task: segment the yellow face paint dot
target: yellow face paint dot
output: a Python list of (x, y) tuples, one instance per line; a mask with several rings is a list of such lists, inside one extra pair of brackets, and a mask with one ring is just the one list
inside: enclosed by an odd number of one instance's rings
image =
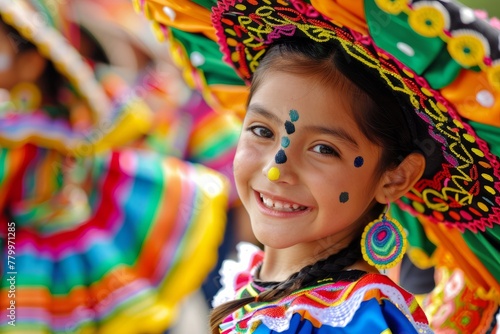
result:
[(269, 180), (274, 181), (278, 180), (280, 176), (280, 172), (278, 168), (277, 167), (274, 167), (270, 168), (267, 175)]

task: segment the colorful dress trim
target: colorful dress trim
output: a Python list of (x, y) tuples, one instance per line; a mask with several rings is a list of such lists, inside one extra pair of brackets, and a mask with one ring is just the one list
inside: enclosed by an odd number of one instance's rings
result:
[[(141, 333), (159, 333), (169, 327), (175, 319), (177, 308), (183, 298), (199, 287), (216, 262), (216, 254), (224, 230), (227, 205), (227, 181), (218, 173), (203, 166), (172, 158), (165, 158), (152, 152), (129, 149), (116, 150), (108, 154), (98, 154), (71, 169), (81, 169), (87, 182), (80, 184), (67, 171), (54, 168), (63, 162), (60, 152), (29, 145), (12, 149), (0, 149), (0, 191), (0, 248), (5, 253), (15, 245), (15, 264), (6, 256), (1, 260), (0, 273), (5, 277), (15, 277), (15, 295), (11, 295), (11, 287), (5, 279), (0, 290), (0, 332), (17, 333)], [(10, 301), (16, 301), (15, 327), (11, 325), (9, 306)]]
[[(396, 332), (431, 333), (424, 313), (413, 296), (398, 286), (383, 274), (369, 274), (354, 270), (335, 273), (330, 277), (319, 281), (312, 285), (272, 302), (253, 302), (226, 317), (220, 327), (222, 334), (237, 333), (335, 333), (341, 332), (360, 333), (370, 328), (374, 332), (383, 333)], [(223, 288), (214, 298), (214, 307), (233, 299), (255, 296), (267, 288), (254, 280), (255, 270), (263, 258), (263, 253), (255, 246), (246, 243), (238, 245), (239, 261), (226, 260), (221, 270)]]

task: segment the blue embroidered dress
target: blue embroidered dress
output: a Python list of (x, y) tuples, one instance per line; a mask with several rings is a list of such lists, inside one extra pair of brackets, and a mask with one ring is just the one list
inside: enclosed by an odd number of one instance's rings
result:
[[(253, 302), (226, 317), (220, 326), (221, 334), (240, 333), (264, 334), (279, 333), (322, 334), (343, 333), (432, 333), (424, 313), (413, 296), (394, 283), (384, 275), (353, 270), (335, 273), (287, 296), (272, 302)], [(227, 301), (256, 295), (272, 286), (273, 282), (261, 282), (255, 279), (253, 274), (263, 258), (263, 253), (255, 246), (245, 243), (238, 244), (239, 261), (226, 260), (221, 270), (223, 287), (215, 297), (212, 305), (217, 306)]]

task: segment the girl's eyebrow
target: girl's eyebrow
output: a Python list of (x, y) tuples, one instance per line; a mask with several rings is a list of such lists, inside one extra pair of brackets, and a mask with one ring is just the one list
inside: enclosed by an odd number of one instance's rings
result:
[[(303, 127), (304, 130), (316, 133), (329, 135), (346, 141), (357, 149), (359, 146), (355, 139), (346, 131), (340, 128), (331, 128), (319, 125), (308, 125)], [(253, 103), (247, 107), (247, 114), (251, 113), (260, 115), (278, 124), (283, 124), (283, 121), (277, 116), (275, 114), (268, 111), (262, 105), (257, 103)]]
[(249, 105), (247, 109), (247, 114), (251, 113), (260, 115), (270, 120), (275, 123), (279, 124), (283, 124), (284, 123), (278, 116), (273, 113), (272, 113), (265, 109), (262, 105), (257, 103), (252, 103), (254, 104)]
[(359, 148), (359, 146), (355, 139), (346, 131), (344, 129), (338, 128), (331, 128), (319, 125), (308, 125), (303, 127), (303, 129), (309, 132), (319, 133), (320, 134), (324, 134), (336, 137), (346, 141), (356, 148)]

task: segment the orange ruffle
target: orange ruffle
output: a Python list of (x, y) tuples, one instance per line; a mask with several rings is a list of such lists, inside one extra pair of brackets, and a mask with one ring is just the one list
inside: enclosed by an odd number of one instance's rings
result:
[(149, 19), (163, 24), (167, 26), (179, 29), (187, 32), (200, 33), (215, 41), (216, 41), (216, 37), (214, 29), (211, 22), (210, 11), (205, 8), (190, 1), (168, 0), (147, 0), (144, 4), (144, 12)]
[(311, 3), (318, 11), (330, 18), (334, 18), (334, 22), (347, 26), (363, 34), (368, 35), (368, 28), (364, 12), (364, 1), (342, 0), (327, 1), (321, 0), (312, 0)]

